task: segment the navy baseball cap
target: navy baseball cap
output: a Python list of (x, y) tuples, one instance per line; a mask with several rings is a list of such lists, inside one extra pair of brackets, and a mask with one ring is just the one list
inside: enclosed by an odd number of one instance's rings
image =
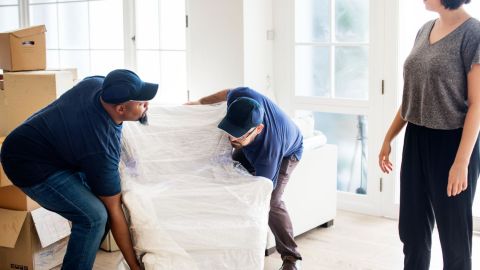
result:
[(217, 126), (232, 136), (237, 138), (241, 137), (247, 133), (250, 129), (257, 126), (263, 122), (264, 114), (264, 108), (255, 100), (251, 98), (245, 97), (240, 97), (230, 104), (230, 105), (227, 109), (226, 115), (223, 119)]
[(122, 69), (118, 69), (110, 72), (105, 78), (102, 87), (102, 92), (101, 97), (104, 102), (112, 104), (118, 104), (130, 101), (147, 101), (154, 98), (158, 89), (158, 84), (143, 82), (133, 71)]

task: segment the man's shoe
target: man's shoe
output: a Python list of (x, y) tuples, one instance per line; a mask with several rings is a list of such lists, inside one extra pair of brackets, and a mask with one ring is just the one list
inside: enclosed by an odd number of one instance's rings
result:
[(283, 263), (280, 269), (278, 270), (300, 270), (301, 268), (300, 264), (300, 260), (296, 259), (295, 257), (287, 256), (283, 259)]

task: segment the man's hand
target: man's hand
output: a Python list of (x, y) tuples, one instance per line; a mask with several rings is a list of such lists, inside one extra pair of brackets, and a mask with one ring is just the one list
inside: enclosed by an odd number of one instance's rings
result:
[(182, 104), (185, 105), (202, 105), (199, 100), (195, 101), (189, 101), (189, 102)]
[(185, 105), (208, 105), (223, 102), (227, 100), (228, 91), (230, 90), (226, 89), (221, 91), (220, 91), (211, 95), (203, 97), (196, 101), (190, 101), (184, 104)]
[(124, 257), (131, 270), (140, 270), (141, 268), (134, 251), (128, 226), (124, 214), (121, 204), (121, 193), (113, 196), (99, 196), (100, 199), (104, 204), (107, 210), (109, 216), (112, 234)]

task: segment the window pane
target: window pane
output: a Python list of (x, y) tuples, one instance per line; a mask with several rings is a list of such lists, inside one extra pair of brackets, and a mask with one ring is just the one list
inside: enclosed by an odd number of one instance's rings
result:
[(174, 103), (179, 104), (186, 101), (186, 59), (185, 52), (178, 52), (142, 51), (137, 51), (137, 71), (139, 76), (146, 81), (160, 84), (159, 85), (159, 90), (156, 96), (152, 101), (152, 103)]
[(58, 1), (56, 0), (29, 0), (30, 5), (31, 4), (44, 3), (54, 3)]
[(326, 42), (330, 41), (330, 0), (297, 0), (295, 3), (295, 36), (296, 42)]
[(111, 50), (113, 51), (105, 50), (97, 51), (92, 49), (91, 54), (91, 64), (92, 70), (90, 71), (91, 75), (105, 75), (109, 72), (115, 69), (124, 68), (124, 52), (121, 50)]
[(295, 87), (296, 95), (305, 96), (313, 96), (330, 97), (331, 95), (330, 91), (331, 87), (330, 78), (330, 51), (328, 47), (296, 46), (295, 81)]
[(0, 6), (9, 5), (18, 5), (18, 0), (3, 0), (0, 2)]
[(90, 73), (90, 65), (89, 56), (90, 54), (88, 50), (76, 50), (72, 51), (60, 50), (60, 68), (78, 68), (78, 75), (79, 79), (83, 79), (84, 77), (94, 75)]
[(314, 118), (314, 128), (326, 135), (328, 143), (337, 145), (338, 149), (337, 177), (337, 190), (359, 194), (367, 194), (367, 180), (368, 140), (367, 136), (368, 132), (367, 117), (362, 115), (352, 115), (331, 113), (298, 111), (297, 115), (311, 114)]
[(57, 4), (46, 4), (44, 5), (30, 5), (30, 21), (31, 25), (38, 25), (45, 24), (47, 29), (46, 36), (46, 43), (48, 49), (58, 49), (58, 32), (57, 9)]
[(19, 11), (17, 6), (11, 6), (7, 7), (0, 7), (0, 32), (3, 32), (18, 29), (19, 27)]
[(158, 97), (160, 100), (160, 102), (181, 104), (187, 101), (186, 70), (186, 54), (183, 50), (179, 52), (177, 51), (161, 52), (160, 57), (161, 66), (160, 70), (161, 72), (160, 89)]
[(59, 51), (57, 50), (47, 50), (46, 56), (47, 64), (47, 68), (50, 69), (57, 69), (60, 67), (59, 60)]
[(140, 0), (135, 2), (136, 4), (136, 45), (137, 49), (159, 49), (159, 8), (158, 0)]
[(336, 37), (337, 41), (346, 42), (368, 42), (369, 38), (369, 0), (337, 0), (335, 8), (336, 22)]
[(137, 51), (137, 72), (140, 77), (145, 81), (159, 83), (160, 81), (160, 51)]
[(341, 98), (358, 99), (368, 99), (368, 47), (336, 47), (335, 56), (335, 81), (336, 85), (335, 93), (335, 97)]
[(71, 3), (58, 4), (59, 30), (59, 45), (61, 49), (89, 49), (89, 37), (88, 20), (89, 16), (88, 11), (88, 3), (84, 2), (77, 2)]
[(124, 49), (123, 30), (123, 1), (113, 0), (107, 0), (105, 1), (93, 1), (89, 3), (90, 11), (89, 18), (90, 16), (90, 45), (91, 49)]
[(178, 0), (174, 1), (168, 0), (161, 0), (160, 13), (160, 49), (172, 49), (181, 50), (185, 49), (185, 1)]

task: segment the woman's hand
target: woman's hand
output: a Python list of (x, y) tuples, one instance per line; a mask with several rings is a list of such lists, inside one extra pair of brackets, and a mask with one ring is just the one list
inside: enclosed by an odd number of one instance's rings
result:
[(382, 172), (387, 173), (387, 174), (393, 170), (393, 164), (390, 162), (389, 157), (389, 156), (391, 152), (391, 147), (390, 142), (386, 141), (385, 140), (380, 151), (379, 156), (379, 165), (382, 171)]
[(468, 164), (460, 164), (456, 162), (455, 161), (450, 169), (448, 181), (447, 192), (448, 197), (455, 196), (466, 190), (468, 186), (467, 175), (468, 177)]

